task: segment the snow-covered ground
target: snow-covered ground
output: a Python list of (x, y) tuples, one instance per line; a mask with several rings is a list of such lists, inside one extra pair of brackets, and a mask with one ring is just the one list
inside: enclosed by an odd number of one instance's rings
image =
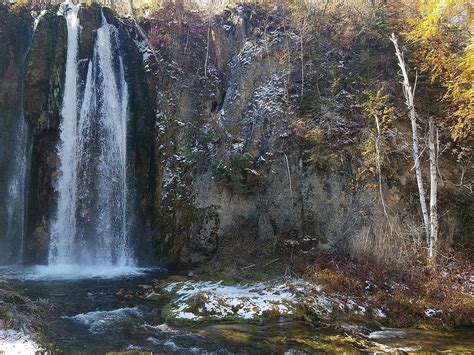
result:
[(24, 332), (19, 330), (9, 329), (0, 329), (0, 354), (9, 355), (17, 354), (26, 355), (32, 354), (33, 355), (40, 349), (38, 345), (32, 340), (30, 335)]

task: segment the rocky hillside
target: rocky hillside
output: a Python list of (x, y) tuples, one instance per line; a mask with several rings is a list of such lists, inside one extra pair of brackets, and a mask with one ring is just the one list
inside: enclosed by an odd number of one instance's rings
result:
[[(340, 34), (323, 31), (305, 42), (302, 83), (300, 34), (285, 23), (285, 14), (276, 9), (267, 10), (249, 5), (240, 5), (226, 10), (209, 20), (193, 12), (179, 13), (173, 6), (165, 7), (143, 23), (158, 55), (155, 59), (148, 50), (144, 52), (144, 63), (156, 94), (156, 116), (155, 147), (149, 172), (151, 193), (142, 195), (142, 206), (157, 244), (158, 257), (171, 262), (202, 262), (218, 251), (243, 242), (257, 250), (266, 241), (278, 242), (312, 251), (330, 251), (397, 261), (406, 257), (405, 234), (421, 237), (414, 172), (411, 168), (410, 132), (401, 91), (396, 78), (397, 68), (392, 46), (385, 35), (386, 27), (361, 34), (350, 43), (340, 42)], [(440, 163), (443, 179), (441, 188), (442, 232), (444, 245), (468, 238), (471, 212), (464, 207), (472, 202), (457, 186), (461, 168), (454, 165), (452, 153), (445, 153)], [(373, 140), (375, 125), (367, 110), (371, 89), (384, 86), (388, 97), (384, 103), (391, 110), (384, 129), (383, 194), (389, 210), (390, 224), (382, 209), (375, 171)], [(393, 228), (398, 230), (387, 237), (388, 230)]]

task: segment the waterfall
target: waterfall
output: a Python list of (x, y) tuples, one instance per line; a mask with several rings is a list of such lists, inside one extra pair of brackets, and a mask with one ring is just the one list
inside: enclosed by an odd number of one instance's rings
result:
[(58, 195), (57, 215), (53, 224), (50, 246), (49, 264), (62, 264), (71, 262), (73, 257), (76, 237), (76, 231), (77, 159), (77, 87), (78, 67), (77, 63), (79, 32), (78, 6), (69, 5), (65, 7), (68, 34), (67, 41), (66, 71), (63, 104), (61, 114), (62, 118), (61, 125), (59, 154), (60, 162), (60, 176), (57, 187)]
[(128, 90), (119, 46), (118, 31), (116, 27), (108, 23), (102, 13), (102, 26), (98, 29), (92, 57), (89, 61), (83, 94), (79, 92), (79, 73), (78, 50), (80, 24), (78, 16), (79, 5), (65, 4), (68, 9), (63, 12), (67, 22), (68, 35), (67, 40), (66, 74), (59, 147), (60, 175), (57, 184), (58, 200), (57, 213), (52, 223), (49, 261), (49, 265), (69, 265), (132, 266), (134, 261), (129, 240), (127, 198), (128, 193), (127, 174), (127, 138)]

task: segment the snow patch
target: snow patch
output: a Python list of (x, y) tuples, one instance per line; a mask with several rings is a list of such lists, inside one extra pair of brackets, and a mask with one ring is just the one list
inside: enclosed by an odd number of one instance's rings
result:
[(425, 315), (428, 317), (433, 317), (438, 315), (443, 312), (441, 311), (443, 310), (430, 309), (432, 308), (425, 310)]
[(34, 354), (41, 349), (31, 338), (31, 335), (23, 331), (11, 329), (0, 329), (0, 354), (10, 355), (17, 354), (25, 355)]
[[(292, 306), (297, 300), (296, 295), (286, 283), (272, 285), (268, 283), (259, 283), (251, 285), (232, 285), (234, 286), (223, 285), (221, 281), (217, 282), (210, 281), (206, 282), (195, 282), (188, 281), (169, 284), (166, 288), (167, 292), (175, 292), (178, 296), (174, 303), (175, 305), (171, 312), (176, 319), (197, 320), (202, 319), (204, 314), (216, 318), (222, 318), (230, 316), (245, 319), (251, 319), (264, 313), (270, 311), (276, 311), (280, 314), (292, 314)], [(196, 307), (190, 307), (191, 303), (196, 303)]]

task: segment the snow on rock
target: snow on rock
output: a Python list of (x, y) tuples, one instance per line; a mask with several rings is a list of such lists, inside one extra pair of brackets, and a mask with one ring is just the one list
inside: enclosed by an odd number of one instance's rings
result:
[(431, 309), (427, 309), (426, 311), (425, 309), (425, 315), (428, 317), (433, 317), (438, 315), (443, 312), (442, 311), (442, 310)]
[(268, 283), (259, 283), (251, 285), (223, 285), (221, 281), (219, 282), (210, 281), (206, 282), (197, 282), (188, 281), (169, 284), (165, 290), (171, 293), (176, 293), (178, 297), (175, 301), (171, 314), (175, 319), (199, 320), (207, 316), (215, 318), (222, 318), (230, 316), (245, 319), (251, 319), (269, 311), (275, 311), (281, 314), (292, 314), (291, 306), (296, 301), (296, 297), (295, 293), (291, 291), (289, 285), (284, 283), (275, 285), (271, 285)]
[[(340, 296), (323, 293), (319, 287), (299, 279), (291, 280), (276, 280), (272, 282), (265, 282), (241, 285), (226, 285), (219, 281), (189, 281), (169, 283), (164, 289), (173, 299), (168, 306), (167, 317), (171, 320), (198, 321), (209, 319), (221, 319), (226, 318), (252, 320), (266, 315), (277, 316), (291, 316), (295, 311), (296, 305), (302, 303), (312, 309), (314, 313), (322, 315), (331, 315), (335, 309), (357, 315), (363, 316), (369, 306), (360, 304), (349, 298), (345, 299)], [(375, 309), (373, 313), (384, 316), (382, 311)]]
[(0, 329), (0, 354), (9, 355), (18, 354), (25, 355), (34, 354), (41, 349), (31, 338), (31, 335), (25, 332), (20, 330), (8, 329)]
[(153, 56), (152, 50), (151, 50), (145, 40), (134, 40), (134, 42), (137, 47), (142, 55), (143, 63), (145, 63), (146, 64), (150, 58), (151, 57)]

